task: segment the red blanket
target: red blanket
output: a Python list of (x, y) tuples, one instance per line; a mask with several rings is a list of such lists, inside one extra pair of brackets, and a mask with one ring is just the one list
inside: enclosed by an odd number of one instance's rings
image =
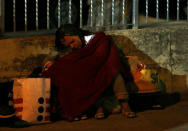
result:
[(91, 105), (95, 103), (95, 102), (109, 85), (114, 77), (118, 72), (122, 72), (123, 70), (116, 48), (114, 46), (110, 37), (105, 35), (104, 33), (100, 32), (95, 35), (95, 36), (89, 43), (86, 47), (82, 48), (71, 53), (61, 58), (52, 65), (49, 70), (43, 73), (43, 77), (50, 77), (52, 84), (58, 87), (58, 99), (61, 112), (61, 116), (65, 118), (70, 121), (75, 117), (81, 113), (87, 110)]

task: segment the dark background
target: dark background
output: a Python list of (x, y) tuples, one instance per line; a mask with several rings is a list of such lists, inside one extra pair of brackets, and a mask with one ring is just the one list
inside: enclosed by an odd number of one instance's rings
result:
[[(12, 32), (13, 30), (13, 4), (12, 0), (5, 0), (5, 31), (8, 32)], [(16, 31), (23, 31), (24, 29), (24, 0), (16, 0)], [(35, 0), (28, 0), (27, 7), (28, 15), (27, 19), (28, 25), (28, 30), (34, 30), (36, 29), (35, 24), (35, 4), (36, 6)], [(46, 20), (47, 18), (46, 13), (47, 9), (46, 8), (47, 4), (46, 0), (39, 0), (38, 7), (39, 7), (38, 12), (39, 10), (38, 16), (39, 14), (39, 29), (45, 29), (47, 28), (47, 24)], [(50, 28), (57, 28), (57, 14), (55, 14), (55, 10), (57, 7), (57, 1), (59, 0), (50, 0)], [(169, 18), (173, 20), (176, 20), (177, 13), (177, 9), (176, 4), (177, 6), (177, 0), (168, 0), (170, 1), (169, 6)], [(159, 0), (159, 18), (167, 19), (166, 18), (166, 4), (167, 6), (166, 0)], [(89, 5), (87, 5), (87, 0), (83, 0), (83, 25), (87, 24), (88, 15)], [(149, 0), (149, 16), (156, 17), (156, 0)], [(180, 0), (180, 20), (182, 19), (186, 19), (187, 16), (183, 10), (187, 5), (187, 1), (185, 0)], [(76, 20), (73, 24), (79, 25), (80, 20), (79, 19), (79, 11), (80, 9), (79, 4), (80, 0), (72, 0), (73, 5), (76, 7), (78, 13), (74, 15), (76, 15)], [(145, 0), (139, 0), (139, 11), (140, 13), (145, 15)]]

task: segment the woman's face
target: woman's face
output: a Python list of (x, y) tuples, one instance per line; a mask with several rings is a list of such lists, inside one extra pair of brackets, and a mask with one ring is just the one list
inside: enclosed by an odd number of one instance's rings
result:
[(61, 43), (62, 44), (66, 46), (68, 46), (72, 48), (73, 49), (78, 49), (82, 47), (82, 43), (79, 37), (80, 36), (71, 36), (65, 35), (64, 38), (60, 39)]

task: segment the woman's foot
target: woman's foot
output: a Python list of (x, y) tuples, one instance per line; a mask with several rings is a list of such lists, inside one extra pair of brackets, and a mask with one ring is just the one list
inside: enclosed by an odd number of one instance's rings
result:
[(104, 111), (103, 107), (99, 107), (96, 112), (95, 116), (93, 116), (97, 119), (104, 119), (105, 117)]
[(74, 121), (84, 120), (88, 119), (87, 115), (85, 114), (80, 114), (80, 115), (74, 118)]
[(122, 114), (128, 118), (135, 118), (136, 117), (136, 113), (131, 110), (129, 106), (128, 102), (121, 102), (122, 110)]
[(74, 120), (75, 121), (79, 121), (81, 119), (79, 117), (75, 117)]
[(84, 114), (79, 117), (81, 118), (79, 119), (84, 120), (88, 119), (87, 115)]
[(122, 111), (122, 114), (128, 118), (135, 118), (136, 117), (136, 113), (131, 111), (128, 112)]

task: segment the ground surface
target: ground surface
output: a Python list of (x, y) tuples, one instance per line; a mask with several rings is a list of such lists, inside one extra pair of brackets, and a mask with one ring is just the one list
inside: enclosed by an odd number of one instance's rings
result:
[(119, 114), (110, 115), (109, 117), (103, 120), (97, 120), (93, 118), (76, 122), (72, 122), (60, 121), (50, 124), (42, 125), (37, 125), (26, 128), (16, 128), (0, 127), (0, 131), (39, 131), (43, 130), (48, 131), (61, 131), (59, 130), (66, 131), (126, 131), (124, 130), (131, 131), (159, 131), (163, 130), (176, 131), (174, 130), (181, 131), (188, 130), (188, 102), (186, 99), (175, 104), (169, 106), (164, 109), (160, 110), (147, 110), (141, 111), (137, 113), (137, 118), (133, 119), (128, 119)]

